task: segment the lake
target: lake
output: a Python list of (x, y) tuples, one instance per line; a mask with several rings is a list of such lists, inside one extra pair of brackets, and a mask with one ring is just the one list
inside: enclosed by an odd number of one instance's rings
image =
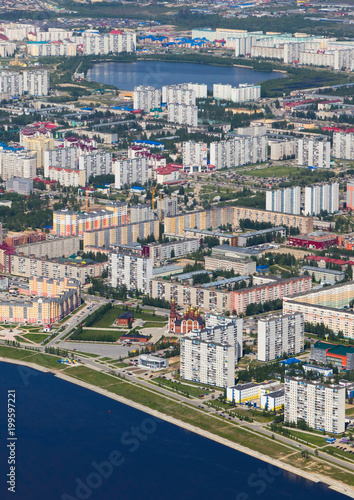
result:
[[(166, 500), (222, 500), (273, 500), (277, 498), (288, 500), (308, 499), (315, 500), (340, 500), (346, 497), (329, 489), (324, 484), (316, 484), (229, 448), (86, 389), (29, 368), (0, 362), (0, 419), (1, 423), (0, 474), (0, 499), (5, 500), (16, 498), (20, 500)], [(10, 388), (16, 390), (16, 494), (7, 491), (6, 476), (9, 466), (7, 462), (7, 392)]]
[(286, 77), (283, 73), (268, 71), (256, 71), (242, 67), (218, 66), (203, 64), (162, 62), (154, 61), (137, 61), (139, 62), (127, 63), (108, 62), (96, 64), (87, 72), (87, 77), (96, 82), (114, 85), (120, 89), (127, 90), (133, 90), (135, 86), (139, 85), (150, 86), (157, 88), (167, 85), (182, 83), (206, 83), (210, 91), (214, 83), (230, 84), (236, 86), (241, 83), (258, 83), (266, 80)]

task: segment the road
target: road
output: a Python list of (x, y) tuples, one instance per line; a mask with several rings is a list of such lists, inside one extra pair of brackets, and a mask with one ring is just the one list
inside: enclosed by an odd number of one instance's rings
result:
[[(125, 377), (126, 381), (140, 387), (143, 387), (150, 391), (157, 392), (167, 398), (183, 405), (194, 406), (196, 411), (199, 411), (204, 414), (207, 412), (211, 418), (224, 419), (231, 425), (236, 424), (241, 425), (250, 431), (262, 436), (273, 439), (274, 433), (270, 430), (263, 427), (264, 423), (254, 422), (247, 422), (236, 417), (231, 417), (222, 411), (210, 407), (205, 404), (205, 400), (195, 399), (191, 399), (177, 393), (169, 390), (136, 377), (132, 375), (128, 375), (129, 367), (125, 368), (117, 368), (114, 372)], [(354, 471), (354, 464), (330, 455), (320, 450), (329, 444), (314, 448), (305, 444), (301, 444), (277, 433), (275, 436), (276, 441), (280, 442), (289, 448), (289, 455), (298, 453), (302, 451), (306, 451), (310, 454), (314, 454), (316, 448), (317, 450), (317, 458), (321, 458), (328, 462), (350, 469)], [(113, 371), (109, 367), (99, 363), (93, 358), (81, 360), (84, 364), (99, 371), (108, 373)]]

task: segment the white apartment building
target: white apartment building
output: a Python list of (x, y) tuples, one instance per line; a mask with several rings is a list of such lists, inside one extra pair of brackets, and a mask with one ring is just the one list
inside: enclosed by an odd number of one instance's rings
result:
[(115, 177), (115, 189), (122, 189), (125, 185), (130, 186), (135, 183), (144, 184), (148, 181), (148, 163), (147, 158), (136, 158), (132, 159), (116, 160), (113, 164), (113, 169)]
[(198, 126), (198, 108), (192, 105), (174, 104), (171, 103), (167, 109), (167, 120), (170, 122), (174, 122), (178, 124), (191, 126), (196, 127)]
[(243, 318), (227, 317), (220, 315), (210, 313), (206, 313), (205, 318), (206, 324), (206, 328), (199, 332), (200, 337), (205, 340), (209, 340), (213, 339), (219, 342), (225, 342), (235, 346), (235, 360), (238, 361), (243, 355)]
[(79, 170), (85, 171), (86, 183), (92, 175), (94, 177), (101, 175), (106, 175), (112, 173), (112, 153), (104, 150), (95, 150), (90, 153), (88, 152), (81, 153), (79, 156), (78, 161)]
[(265, 317), (258, 320), (258, 342), (257, 359), (260, 361), (270, 361), (280, 357), (285, 354), (288, 355), (294, 355), (304, 351), (304, 322), (302, 313), (294, 313), (285, 315), (277, 314)]
[(65, 147), (61, 148), (56, 148), (52, 150), (48, 150), (44, 151), (44, 177), (49, 178), (49, 171), (50, 167), (55, 167), (73, 169), (77, 168), (77, 152), (75, 147)]
[(134, 89), (134, 103), (133, 105), (134, 109), (139, 109), (145, 112), (150, 112), (150, 110), (160, 107), (161, 103), (161, 91), (150, 86), (135, 86)]
[(335, 158), (351, 160), (354, 160), (354, 133), (338, 132), (333, 133), (333, 146), (332, 150), (334, 159)]
[(266, 192), (266, 210), (270, 211), (300, 215), (300, 209), (301, 189), (298, 185), (294, 187), (292, 187), (276, 190)]
[(134, 223), (146, 221), (150, 220), (154, 220), (156, 217), (154, 212), (149, 204), (139, 204), (130, 207), (129, 212), (130, 215), (129, 220), (130, 223)]
[(260, 85), (246, 84), (241, 84), (237, 87), (233, 87), (228, 84), (213, 84), (213, 97), (217, 99), (228, 100), (235, 102), (243, 102), (252, 101), (261, 98), (261, 89)]
[(295, 146), (296, 142), (295, 139), (293, 140), (268, 139), (268, 145), (270, 148), (270, 160), (281, 160), (295, 155)]
[(296, 423), (300, 420), (304, 420), (308, 426), (314, 429), (337, 434), (345, 432), (345, 387), (337, 385), (326, 385), (318, 381), (311, 381), (298, 377), (285, 377), (285, 403), (284, 422)]
[(233, 270), (236, 275), (238, 274), (242, 276), (256, 273), (256, 261), (249, 259), (244, 259), (235, 257), (231, 257), (212, 255), (211, 256), (205, 255), (205, 259), (204, 264), (205, 269), (213, 271), (218, 270), (225, 270), (229, 271)]
[(16, 49), (16, 45), (15, 43), (5, 42), (0, 42), (0, 57), (9, 57), (13, 56)]
[(193, 332), (181, 338), (181, 351), (180, 374), (181, 378), (183, 379), (215, 386), (220, 387), (226, 387), (233, 384), (235, 379), (235, 347), (225, 342), (220, 343), (214, 340), (203, 340), (197, 333)]
[(309, 186), (305, 187), (305, 206), (304, 215), (318, 215), (322, 211), (326, 211), (329, 213), (333, 213), (338, 212), (339, 208), (339, 183), (330, 183), (313, 186)]
[(48, 94), (50, 85), (49, 80), (49, 71), (45, 70), (30, 70), (21, 72), (9, 71), (0, 71), (0, 93), (7, 93), (11, 96), (20, 96), (26, 93), (33, 96), (47, 96)]
[(184, 256), (199, 250), (200, 246), (200, 239), (198, 238), (191, 239), (187, 239), (170, 242), (162, 243), (154, 243), (144, 246), (143, 250), (144, 254), (152, 258), (154, 267), (158, 267), (163, 264), (167, 260), (176, 257), (176, 258)]
[(354, 55), (354, 48), (346, 49), (344, 48), (340, 49), (336, 49), (332, 48), (323, 50), (319, 50), (315, 48), (316, 49), (306, 49), (302, 52), (299, 53), (299, 63), (302, 65), (307, 65), (321, 67), (329, 67), (335, 70), (339, 70), (346, 69), (352, 70), (352, 62)]
[(114, 288), (125, 285), (129, 291), (133, 291), (137, 290), (145, 294), (149, 293), (149, 288), (152, 277), (153, 264), (151, 258), (135, 255), (131, 253), (123, 251), (111, 252), (109, 255), (109, 275), (110, 285)]
[(86, 184), (86, 180), (85, 171), (81, 170), (77, 167), (72, 168), (68, 166), (69, 167), (54, 167), (50, 166), (49, 169), (48, 176), (49, 180), (58, 182), (61, 186), (70, 187), (84, 187)]
[(136, 33), (123, 33), (117, 30), (113, 30), (108, 34), (100, 33), (88, 30), (83, 33), (81, 42), (83, 45), (83, 55), (103, 55), (111, 53), (115, 54), (123, 52), (136, 52)]
[(295, 161), (297, 165), (301, 165), (310, 167), (321, 168), (330, 168), (330, 142), (325, 139), (304, 138), (300, 138), (296, 140), (295, 157)]
[(32, 179), (36, 177), (36, 170), (37, 158), (35, 153), (27, 151), (19, 150), (18, 151), (4, 150), (0, 149), (0, 176), (3, 180), (7, 180), (14, 177), (18, 177), (26, 179)]
[(178, 84), (176, 85), (162, 86), (162, 102), (168, 105), (173, 104), (182, 104), (188, 106), (196, 106), (196, 94), (194, 90), (188, 86), (190, 84)]
[(218, 169), (225, 168), (229, 168), (242, 165), (259, 163), (267, 160), (267, 138), (263, 134), (258, 136), (238, 136), (232, 139), (218, 142), (212, 142), (210, 145), (210, 164), (215, 166)]
[(57, 57), (64, 56), (69, 57), (71, 56), (82, 55), (82, 50), (80, 50), (79, 43), (81, 40), (80, 38), (75, 42), (73, 38), (72, 41), (64, 40), (66, 41), (54, 42), (49, 41), (47, 42), (39, 42), (35, 41), (31, 42), (28, 42), (26, 47), (27, 55), (33, 57)]
[(196, 99), (202, 98), (206, 98), (207, 96), (207, 85), (205, 84), (187, 83), (187, 85), (189, 89), (194, 91)]
[(158, 213), (162, 213), (163, 217), (167, 217), (176, 215), (178, 212), (178, 202), (177, 197), (170, 197), (164, 196), (162, 200), (158, 199), (157, 202), (157, 209)]
[(194, 167), (198, 167), (198, 170), (202, 169), (207, 167), (207, 144), (202, 142), (186, 141), (183, 144), (182, 154), (183, 162), (183, 169), (188, 172), (192, 171)]

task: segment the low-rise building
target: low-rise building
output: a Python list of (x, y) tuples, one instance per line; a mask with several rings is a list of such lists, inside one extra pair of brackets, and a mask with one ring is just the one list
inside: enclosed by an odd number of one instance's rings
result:
[(16, 249), (16, 253), (28, 256), (34, 256), (38, 258), (47, 257), (47, 258), (68, 257), (77, 253), (80, 249), (80, 239), (77, 235), (72, 237), (53, 237), (43, 241), (35, 242), (17, 246)]
[(284, 389), (264, 394), (261, 395), (260, 404), (261, 408), (268, 411), (278, 411), (282, 409), (284, 405), (285, 401)]
[(250, 259), (246, 259), (229, 257), (216, 256), (210, 255), (212, 256), (205, 256), (205, 260), (204, 265), (206, 270), (212, 270), (210, 271), (221, 270), (225, 270), (229, 271), (233, 270), (235, 274), (243, 275), (247, 275), (256, 273), (256, 262)]
[(169, 365), (169, 361), (168, 359), (164, 359), (156, 356), (144, 354), (143, 354), (138, 357), (138, 365), (141, 367), (151, 370), (160, 370), (168, 367)]
[(262, 230), (243, 233), (238, 235), (238, 246), (243, 247), (251, 245), (264, 243), (273, 241), (277, 237), (286, 237), (286, 228), (282, 227), (273, 227), (275, 228), (270, 228)]
[(16, 177), (15, 177), (8, 179), (6, 182), (6, 191), (12, 191), (18, 193), (18, 194), (27, 195), (31, 194), (33, 190), (33, 180), (31, 179), (27, 179)]
[(302, 266), (302, 272), (307, 273), (311, 276), (317, 281), (321, 281), (323, 283), (330, 284), (332, 285), (345, 279), (345, 272), (336, 270), (317, 267), (311, 266)]
[(164, 243), (155, 243), (143, 246), (142, 254), (147, 257), (151, 257), (153, 261), (153, 266), (155, 267), (160, 265), (163, 261), (168, 260), (172, 258), (182, 257), (189, 254), (197, 251), (200, 247), (200, 241), (199, 237), (194, 239), (187, 239)]
[(336, 234), (327, 232), (317, 231), (312, 233), (306, 234), (302, 234), (298, 236), (289, 236), (289, 245), (297, 247), (304, 247), (308, 249), (315, 249), (320, 250), (325, 249), (338, 243), (338, 238)]

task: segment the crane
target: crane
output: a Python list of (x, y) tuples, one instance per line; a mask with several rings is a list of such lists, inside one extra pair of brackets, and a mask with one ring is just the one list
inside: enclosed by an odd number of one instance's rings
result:
[(152, 210), (154, 209), (155, 195), (157, 187), (157, 185), (156, 185), (152, 188), (152, 192), (151, 205)]

